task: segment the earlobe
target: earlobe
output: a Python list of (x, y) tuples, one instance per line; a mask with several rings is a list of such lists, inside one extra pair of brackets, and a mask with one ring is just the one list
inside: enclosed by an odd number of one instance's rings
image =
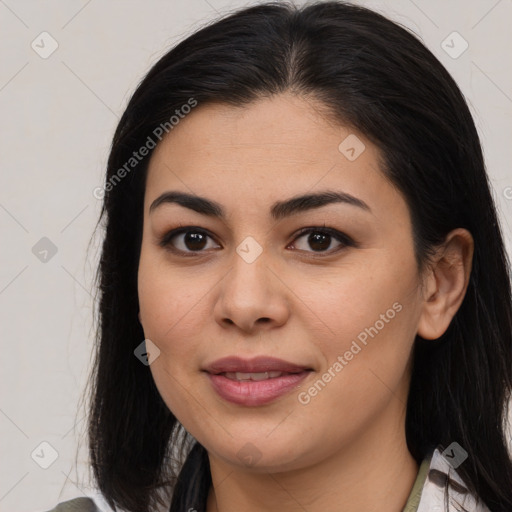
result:
[(425, 281), (422, 311), (418, 324), (417, 334), (423, 338), (432, 340), (437, 339), (444, 334), (463, 301), (469, 281), (471, 271), (474, 248), (474, 241), (470, 232), (462, 228), (457, 228), (448, 234), (445, 241), (439, 249), (430, 268), (429, 273)]

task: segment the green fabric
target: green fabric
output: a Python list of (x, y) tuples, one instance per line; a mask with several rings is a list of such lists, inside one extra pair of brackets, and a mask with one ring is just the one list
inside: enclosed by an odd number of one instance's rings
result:
[(417, 512), (421, 497), (423, 486), (427, 476), (430, 465), (432, 454), (428, 455), (430, 456), (425, 457), (420, 465), (418, 473), (405, 506), (402, 512)]
[(60, 503), (54, 508), (46, 512), (99, 512), (99, 510), (92, 499), (85, 497), (80, 497)]

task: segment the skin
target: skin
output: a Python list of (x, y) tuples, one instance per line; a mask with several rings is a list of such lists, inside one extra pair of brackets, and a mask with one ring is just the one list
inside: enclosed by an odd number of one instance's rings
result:
[[(467, 287), (473, 250), (472, 236), (462, 228), (451, 232), (428, 268), (420, 275), (415, 261), (410, 216), (405, 200), (379, 170), (377, 149), (362, 133), (324, 119), (315, 101), (287, 93), (257, 101), (241, 108), (224, 105), (199, 105), (164, 138), (151, 157), (145, 192), (143, 234), (138, 276), (139, 316), (145, 334), (162, 352), (149, 368), (164, 401), (183, 426), (208, 450), (213, 484), (208, 496), (207, 511), (338, 511), (342, 502), (344, 512), (401, 512), (419, 469), (406, 446), (405, 414), (410, 378), (410, 356), (416, 334), (432, 340), (444, 333), (461, 303)], [(269, 355), (314, 368), (301, 387), (264, 406), (250, 407), (228, 403), (215, 393), (201, 367), (229, 354), (245, 357)], [(372, 212), (344, 203), (330, 204), (275, 221), (269, 215), (271, 204), (299, 195), (326, 190), (344, 191), (366, 202)], [(396, 302), (403, 308), (364, 346), (308, 404), (299, 403), (298, 392), (307, 391), (347, 351), (360, 333), (376, 323)], [(178, 204), (163, 204), (150, 213), (149, 206), (161, 193), (172, 190), (196, 194), (218, 202), (226, 210), (226, 220), (203, 215)], [(210, 233), (197, 253), (180, 234), (173, 238), (174, 247), (193, 256), (175, 254), (159, 245), (160, 238), (179, 226), (197, 226)], [(304, 227), (325, 227), (337, 229), (357, 242), (357, 247), (345, 246), (333, 237), (327, 239), (324, 252), (297, 231)], [(349, 134), (356, 134), (366, 149), (352, 162), (337, 147)], [(262, 254), (250, 264), (235, 251), (248, 235), (262, 247)], [(236, 454), (244, 447), (255, 457), (251, 466)]]

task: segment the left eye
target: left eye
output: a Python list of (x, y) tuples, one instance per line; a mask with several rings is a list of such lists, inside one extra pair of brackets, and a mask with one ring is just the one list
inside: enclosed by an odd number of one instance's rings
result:
[(328, 250), (331, 244), (333, 238), (339, 242), (340, 247), (339, 248), (329, 252), (335, 252), (345, 246), (353, 246), (354, 244), (350, 238), (344, 234), (331, 228), (303, 228), (300, 232), (298, 237), (295, 238), (294, 245), (296, 240), (303, 238), (307, 235), (307, 244), (315, 250), (311, 252), (324, 252)]

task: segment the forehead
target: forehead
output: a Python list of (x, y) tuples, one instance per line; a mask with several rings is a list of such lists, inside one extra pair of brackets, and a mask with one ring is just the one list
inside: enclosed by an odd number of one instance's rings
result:
[(166, 148), (173, 149), (174, 153), (178, 150), (182, 154), (194, 147), (195, 153), (188, 155), (189, 159), (198, 156), (222, 156), (223, 160), (238, 156), (250, 157), (252, 152), (260, 159), (267, 154), (266, 161), (275, 158), (286, 159), (295, 154), (298, 161), (308, 160), (314, 161), (321, 149), (317, 145), (319, 135), (323, 140), (323, 147), (333, 146), (336, 151), (340, 136), (351, 131), (343, 126), (330, 122), (320, 114), (320, 105), (317, 101), (287, 94), (283, 94), (269, 98), (262, 98), (243, 106), (233, 106), (225, 104), (200, 104), (174, 127), (155, 151), (155, 157)]
[(168, 188), (214, 198), (221, 203), (243, 202), (246, 209), (259, 208), (282, 198), (322, 189), (336, 189), (355, 196), (379, 196), (382, 203), (387, 194), (397, 194), (379, 169), (379, 151), (363, 135), (346, 126), (329, 121), (322, 113), (319, 103), (310, 99), (285, 94), (258, 100), (242, 107), (235, 107), (223, 104), (200, 104), (174, 127), (157, 146), (151, 157), (146, 185), (145, 208), (146, 213), (152, 200)]

